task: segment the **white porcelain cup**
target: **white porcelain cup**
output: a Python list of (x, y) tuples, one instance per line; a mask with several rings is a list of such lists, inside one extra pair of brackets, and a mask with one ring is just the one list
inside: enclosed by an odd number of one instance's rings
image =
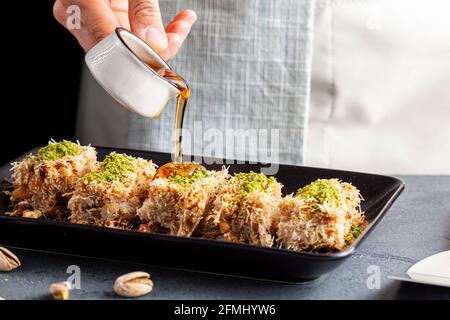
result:
[(156, 72), (161, 69), (170, 69), (169, 65), (148, 45), (142, 40), (124, 28), (117, 28), (114, 32), (102, 40), (86, 53), (85, 59), (87, 66), (95, 79), (113, 98), (126, 108), (143, 116), (153, 118), (157, 117), (170, 99), (180, 93), (177, 88)]

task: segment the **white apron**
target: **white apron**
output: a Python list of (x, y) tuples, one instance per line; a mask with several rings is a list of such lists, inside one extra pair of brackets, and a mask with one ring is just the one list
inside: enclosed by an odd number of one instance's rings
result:
[(311, 102), (306, 150), (306, 165), (398, 174), (450, 174), (450, 0), (318, 0), (316, 4)]

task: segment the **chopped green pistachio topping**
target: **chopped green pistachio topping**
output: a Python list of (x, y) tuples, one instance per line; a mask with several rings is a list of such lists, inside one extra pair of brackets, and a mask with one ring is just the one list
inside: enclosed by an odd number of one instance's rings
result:
[(357, 225), (352, 225), (350, 230), (345, 237), (345, 241), (347, 245), (350, 245), (356, 239), (357, 239), (362, 232), (363, 231), (361, 227)]
[(104, 158), (99, 169), (92, 172), (86, 174), (82, 177), (83, 181), (87, 182), (94, 181), (103, 181), (108, 182), (119, 181), (123, 179), (127, 173), (134, 171), (133, 159), (134, 158), (125, 154), (121, 154), (114, 152), (112, 152)]
[(55, 143), (52, 142), (47, 145), (39, 150), (37, 155), (33, 158), (38, 162), (52, 160), (57, 160), (62, 158), (66, 156), (75, 156), (81, 153), (81, 146), (77, 144), (67, 140), (63, 140), (63, 141)]
[(183, 187), (185, 187), (201, 179), (205, 178), (209, 175), (208, 174), (207, 170), (197, 170), (199, 171), (195, 171), (192, 175), (188, 176), (178, 175), (168, 177), (168, 181), (171, 183), (174, 183), (179, 185)]
[(362, 231), (361, 227), (360, 227), (356, 225), (352, 225), (351, 230), (351, 232), (354, 238), (357, 238), (362, 232)]
[(319, 202), (320, 204), (324, 204), (326, 202), (333, 202), (336, 206), (340, 205), (341, 201), (341, 196), (339, 190), (335, 186), (330, 180), (323, 179), (319, 179), (302, 188), (297, 191), (296, 196), (303, 199), (313, 198)]
[(265, 192), (269, 187), (273, 183), (277, 180), (273, 177), (268, 177), (262, 173), (256, 173), (252, 171), (249, 173), (239, 173), (235, 174), (234, 178), (238, 180), (240, 184), (238, 191), (238, 193), (244, 196), (252, 192), (256, 191), (260, 191)]

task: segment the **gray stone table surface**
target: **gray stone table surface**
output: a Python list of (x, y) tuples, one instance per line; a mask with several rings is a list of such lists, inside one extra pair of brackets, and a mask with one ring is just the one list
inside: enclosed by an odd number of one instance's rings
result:
[[(404, 176), (406, 189), (390, 210), (352, 257), (332, 272), (310, 283), (299, 285), (293, 285), (176, 270), (160, 267), (69, 256), (31, 251), (15, 248), (14, 252), (20, 257), (23, 266), (10, 273), (0, 273), (0, 296), (9, 299), (36, 299), (49, 298), (47, 291), (51, 283), (65, 280), (69, 276), (66, 272), (68, 265), (78, 265), (81, 271), (81, 289), (72, 291), (71, 299), (117, 299), (112, 290), (113, 283), (117, 276), (130, 271), (142, 270), (151, 273), (154, 284), (154, 291), (141, 299), (406, 299), (450, 299), (450, 288), (404, 283), (387, 279), (388, 275), (405, 276), (406, 270), (416, 262), (435, 253), (450, 249), (450, 176)], [(380, 288), (368, 288), (367, 281), (373, 269), (380, 270)]]

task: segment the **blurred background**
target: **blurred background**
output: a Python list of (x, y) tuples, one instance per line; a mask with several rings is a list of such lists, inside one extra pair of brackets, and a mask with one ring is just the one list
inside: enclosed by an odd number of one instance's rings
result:
[[(309, 114), (304, 165), (396, 174), (450, 174), (450, 130), (448, 125), (450, 118), (450, 23), (448, 17), (450, 2), (445, 0), (316, 0), (315, 4), (312, 61), (302, 60), (302, 67), (312, 80), (309, 95)], [(52, 14), (53, 0), (28, 1), (25, 5), (16, 1), (4, 1), (2, 9), (4, 26), (3, 67), (6, 84), (3, 89), (2, 125), (3, 148), (0, 156), (1, 164), (9, 161), (34, 147), (44, 144), (50, 139), (75, 139), (76, 133), (77, 105), (82, 105), (88, 110), (99, 104), (80, 89), (80, 79), (88, 87), (87, 73), (82, 74), (84, 53), (73, 36), (55, 21)], [(202, 6), (223, 3), (215, 0), (206, 1), (170, 0), (179, 7)], [(173, 63), (177, 69), (192, 62), (184, 54), (193, 44), (188, 39), (186, 47)], [(209, 27), (210, 20), (198, 20), (196, 30)], [(101, 89), (91, 90), (92, 95), (98, 98), (107, 94)], [(239, 10), (240, 1), (231, 0)], [(97, 118), (90, 121), (98, 127)], [(113, 131), (118, 126), (113, 122)], [(103, 118), (104, 113), (97, 113)]]
[(2, 1), (3, 36), (5, 37), (2, 48), (4, 84), (2, 90), (1, 126), (2, 148), (0, 155), (0, 163), (4, 163), (39, 145), (46, 144), (50, 138), (59, 139), (70, 139), (74, 137), (81, 65), (84, 54), (74, 37), (57, 23), (52, 14), (53, 0), (41, 0), (24, 2), (12, 1)]

